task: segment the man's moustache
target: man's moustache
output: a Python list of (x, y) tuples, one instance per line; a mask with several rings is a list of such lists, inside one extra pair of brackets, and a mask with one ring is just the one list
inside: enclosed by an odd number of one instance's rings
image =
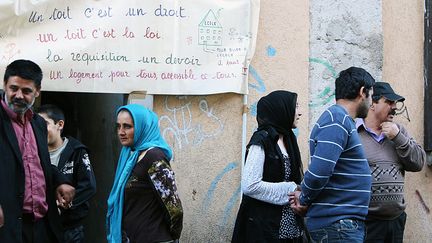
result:
[(18, 99), (14, 99), (13, 98), (12, 103), (22, 106), (27, 106), (27, 104), (24, 100)]

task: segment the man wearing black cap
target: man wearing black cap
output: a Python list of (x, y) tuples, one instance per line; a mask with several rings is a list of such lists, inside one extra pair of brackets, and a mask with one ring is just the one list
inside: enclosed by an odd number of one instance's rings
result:
[(403, 236), (406, 219), (404, 193), (404, 179), (405, 171), (417, 172), (421, 170), (425, 162), (425, 152), (408, 133), (402, 125), (392, 122), (396, 112), (396, 102), (403, 102), (405, 98), (395, 93), (389, 84), (384, 82), (376, 82), (374, 86), (374, 93), (372, 97), (373, 102), (365, 119), (356, 119), (356, 126), (361, 139), (372, 174), (372, 193), (366, 223), (366, 227), (367, 233), (365, 242), (390, 242), (394, 243), (403, 242)]

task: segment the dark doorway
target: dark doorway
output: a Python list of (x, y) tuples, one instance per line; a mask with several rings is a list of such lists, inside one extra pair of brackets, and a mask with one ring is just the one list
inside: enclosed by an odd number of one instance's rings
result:
[(46, 104), (50, 103), (58, 106), (64, 111), (66, 119), (63, 135), (68, 135), (78, 139), (90, 149), (90, 157), (97, 183), (97, 193), (90, 203), (91, 204), (90, 213), (85, 222), (85, 230), (87, 242), (106, 242), (105, 222), (106, 208), (106, 202), (112, 185), (119, 152), (121, 147), (117, 139), (114, 128), (115, 120), (115, 112), (118, 107), (126, 103), (125, 95), (119, 94), (105, 94), (83, 93), (59, 92), (51, 92), (43, 91), (41, 99), (41, 104)]

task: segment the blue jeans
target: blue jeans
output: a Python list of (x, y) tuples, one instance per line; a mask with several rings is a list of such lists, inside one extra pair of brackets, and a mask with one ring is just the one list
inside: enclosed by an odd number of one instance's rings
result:
[(342, 219), (326, 227), (320, 229), (309, 231), (311, 237), (314, 243), (363, 243), (365, 235), (365, 225), (363, 221), (352, 219)]

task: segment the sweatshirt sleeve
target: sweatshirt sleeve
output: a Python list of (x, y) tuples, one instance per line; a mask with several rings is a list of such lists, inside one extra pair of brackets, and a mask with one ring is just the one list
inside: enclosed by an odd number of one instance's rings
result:
[(289, 200), (288, 193), (295, 191), (297, 187), (296, 183), (292, 182), (280, 182), (276, 183), (272, 182), (267, 182), (262, 180), (263, 176), (264, 163), (265, 159), (265, 153), (262, 147), (257, 145), (251, 145), (248, 154), (245, 165), (243, 169), (242, 177), (241, 182), (241, 186), (243, 194), (258, 200), (278, 205), (284, 205), (288, 204)]
[(73, 183), (66, 178), (66, 176), (65, 176), (58, 170), (57, 166), (50, 164), (50, 167), (53, 179), (53, 184), (54, 188), (56, 188), (61, 185), (63, 184), (67, 184), (73, 186)]
[(74, 171), (75, 169), (74, 176), (76, 181), (76, 185), (75, 189), (76, 191), (75, 196), (73, 200), (73, 207), (78, 206), (88, 201), (96, 192), (96, 182), (95, 178), (90, 162), (89, 156), (86, 150), (82, 149), (80, 152), (80, 158), (74, 166)]
[(426, 160), (426, 156), (425, 152), (419, 144), (409, 135), (407, 131), (403, 126), (399, 125), (400, 131), (396, 137), (392, 140), (395, 145), (397, 153), (403, 166), (403, 170), (415, 172), (421, 171), (424, 165)]

